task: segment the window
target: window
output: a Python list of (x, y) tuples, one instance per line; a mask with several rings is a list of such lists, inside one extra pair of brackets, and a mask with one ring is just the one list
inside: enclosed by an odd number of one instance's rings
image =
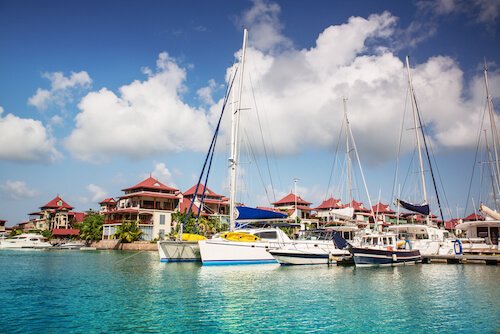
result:
[(165, 215), (160, 215), (160, 225), (165, 225)]
[(265, 232), (255, 233), (255, 237), (256, 236), (262, 239), (277, 239), (277, 235), (276, 231), (269, 231)]

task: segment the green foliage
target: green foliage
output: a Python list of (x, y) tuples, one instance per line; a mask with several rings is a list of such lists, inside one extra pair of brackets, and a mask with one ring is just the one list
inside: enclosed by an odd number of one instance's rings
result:
[[(228, 229), (228, 223), (221, 221), (221, 219), (213, 217), (208, 218), (200, 216), (198, 223), (196, 225), (196, 217), (192, 212), (186, 223), (183, 228), (183, 233), (195, 233), (207, 236), (210, 236), (214, 234)], [(176, 224), (175, 232), (178, 233), (180, 228), (180, 225), (183, 224), (186, 214), (184, 213), (176, 212), (172, 214), (172, 219)]]
[(50, 230), (43, 230), (41, 233), (43, 237), (48, 238), (46, 239), (50, 239), (52, 236), (52, 231)]
[(130, 243), (139, 240), (140, 237), (143, 233), (138, 226), (138, 225), (137, 221), (133, 220), (123, 220), (122, 224), (116, 228), (115, 233), (115, 237), (121, 240), (122, 243)]
[(79, 235), (82, 240), (91, 241), (97, 241), (102, 239), (103, 224), (104, 220), (104, 216), (100, 215), (96, 213), (91, 213), (86, 216), (83, 222), (78, 225), (80, 231)]
[(24, 232), (22, 230), (17, 228), (13, 228), (9, 234), (9, 237), (13, 237), (21, 234)]

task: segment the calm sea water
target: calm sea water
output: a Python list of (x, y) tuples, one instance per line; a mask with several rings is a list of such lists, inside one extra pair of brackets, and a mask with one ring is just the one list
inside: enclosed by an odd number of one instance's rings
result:
[(155, 252), (81, 251), (2, 251), (0, 253), (0, 333), (134, 333), (138, 332), (159, 333), (213, 332), (230, 333), (280, 332), (285, 333), (321, 332), (372, 333), (500, 333), (500, 267), (480, 265), (422, 265), (392, 268), (366, 268), (314, 266), (302, 267), (282, 267), (278, 265), (216, 266), (205, 267), (192, 263), (161, 263)]

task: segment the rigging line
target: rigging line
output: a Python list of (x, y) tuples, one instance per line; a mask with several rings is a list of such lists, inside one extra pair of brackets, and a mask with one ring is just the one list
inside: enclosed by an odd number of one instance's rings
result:
[(249, 72), (249, 77), (252, 94), (258, 122), (264, 153), (266, 160), (266, 164), (269, 177), (273, 194), (273, 198), (276, 203), (276, 198), (274, 186), (270, 168), (269, 164), (269, 160), (266, 146), (263, 133), (261, 121), (260, 120), (259, 109), (257, 105), (251, 74)]
[[(235, 78), (239, 68), (236, 68), (234, 75), (227, 89), (222, 107), (221, 113), (210, 145), (209, 150), (205, 159), (202, 170), (200, 174), (193, 198), (190, 204), (188, 211), (185, 216), (183, 221), (182, 226), (185, 226), (189, 217), (191, 214), (193, 205), (196, 197), (198, 193), (199, 186), (205, 170), (208, 159), (212, 150), (215, 150), (215, 146), (214, 144), (216, 141), (220, 127), (225, 108), (229, 99), (229, 95), (232, 89)], [(203, 204), (204, 203), (200, 203), (200, 211)], [(197, 226), (197, 220), (196, 223)]]
[(328, 192), (330, 189), (331, 184), (333, 176), (333, 174), (338, 163), (338, 153), (340, 145), (340, 140), (343, 132), (344, 124), (345, 119), (342, 116), (342, 122), (337, 140), (337, 145), (335, 151), (335, 156), (333, 160), (331, 170), (330, 168), (330, 173), (325, 196), (324, 200), (328, 199)]
[[(405, 106), (401, 123), (400, 133), (398, 147), (397, 155), (395, 172), (394, 176), (392, 189), (391, 200), (392, 200), (396, 197), (394, 196), (396, 189), (396, 185), (399, 180), (398, 176), (399, 172), (399, 167), (401, 151), (403, 134), (404, 130), (404, 122), (407, 110), (408, 110), (408, 105), (409, 87), (407, 87), (407, 93), (405, 97)], [(388, 204), (391, 205), (391, 203)], [(400, 195), (399, 193), (398, 196)]]
[(259, 166), (259, 164), (256, 158), (255, 152), (252, 145), (250, 145), (250, 141), (248, 135), (248, 134), (245, 130), (244, 132), (245, 136), (247, 140), (247, 144), (249, 152), (251, 156), (255, 163), (259, 177), (265, 192), (268, 203), (271, 203), (266, 185), (265, 186), (265, 182), (262, 176), (261, 170)]
[(486, 106), (485, 105), (481, 119), (481, 121), (477, 136), (477, 142), (475, 154), (472, 169), (467, 196), (465, 207), (464, 216), (466, 213), (468, 208), (472, 187), (473, 179), (475, 171), (478, 156), (480, 144), (481, 142), (482, 132), (486, 110)]
[(492, 164), (493, 160), (493, 159), (490, 148), (489, 149), (487, 134), (485, 129), (484, 131), (485, 133), (486, 153), (487, 163), (490, 174), (490, 179), (492, 180), (491, 184), (492, 188), (492, 192), (494, 204), (495, 209), (498, 209), (498, 205), (497, 200), (496, 191), (494, 183), (494, 168)]
[(435, 178), (429, 154), (429, 151), (425, 134), (424, 127), (417, 103), (416, 97), (414, 91), (413, 93), (413, 97), (417, 113), (417, 117), (418, 117), (421, 132), (424, 144), (425, 150), (426, 155), (429, 166), (432, 181), (436, 195), (438, 206), (443, 224), (444, 224), (444, 216), (442, 210), (440, 199), (437, 189)]

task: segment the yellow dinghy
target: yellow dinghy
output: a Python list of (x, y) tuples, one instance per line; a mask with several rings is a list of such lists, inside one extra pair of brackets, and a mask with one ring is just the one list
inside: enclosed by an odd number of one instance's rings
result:
[(254, 242), (258, 240), (260, 240), (260, 238), (254, 235), (242, 232), (224, 232), (226, 233), (221, 233), (220, 236), (225, 239), (230, 241), (249, 242)]
[[(205, 240), (208, 239), (204, 236), (198, 234), (188, 233), (183, 233), (181, 237), (181, 240), (184, 241), (196, 241)], [(178, 236), (179, 235), (175, 235), (176, 240)]]

